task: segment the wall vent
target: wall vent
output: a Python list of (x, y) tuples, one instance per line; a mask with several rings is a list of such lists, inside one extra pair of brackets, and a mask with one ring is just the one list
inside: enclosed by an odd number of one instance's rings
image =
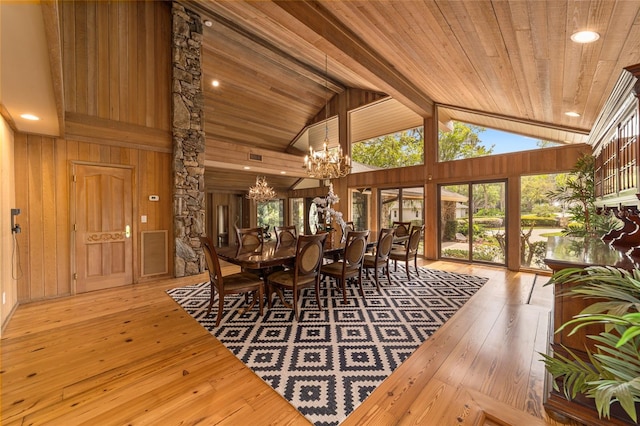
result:
[(249, 159), (254, 161), (258, 161), (262, 162), (263, 160), (263, 158), (261, 154), (250, 153), (249, 155)]
[(141, 277), (168, 273), (168, 249), (167, 244), (168, 230), (160, 230), (156, 231), (141, 231)]

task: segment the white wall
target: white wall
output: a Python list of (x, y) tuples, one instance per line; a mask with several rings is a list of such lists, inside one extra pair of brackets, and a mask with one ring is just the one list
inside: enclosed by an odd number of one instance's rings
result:
[(0, 239), (0, 314), (3, 330), (7, 322), (7, 319), (17, 303), (17, 285), (12, 275), (17, 274), (14, 255), (17, 251), (13, 251), (14, 243), (13, 235), (11, 231), (11, 209), (20, 206), (15, 206), (15, 183), (14, 160), (14, 136), (13, 132), (4, 119), (0, 119)]

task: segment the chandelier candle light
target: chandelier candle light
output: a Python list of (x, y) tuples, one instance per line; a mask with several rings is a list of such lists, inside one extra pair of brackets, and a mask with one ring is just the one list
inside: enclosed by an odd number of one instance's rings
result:
[(325, 55), (325, 136), (322, 151), (314, 151), (312, 146), (309, 147), (309, 155), (305, 156), (304, 163), (307, 173), (310, 177), (320, 179), (333, 179), (347, 176), (351, 170), (351, 161), (349, 156), (343, 156), (342, 147), (336, 149), (329, 150), (328, 108), (328, 97), (327, 99), (328, 85), (327, 79), (328, 71), (328, 59)]
[(337, 150), (330, 151), (328, 148), (328, 136), (324, 142), (322, 151), (314, 151), (312, 147), (309, 148), (309, 155), (305, 156), (304, 162), (307, 173), (310, 177), (321, 179), (331, 179), (343, 177), (349, 174), (351, 167), (351, 161), (349, 156), (343, 156), (341, 147)]
[(266, 176), (256, 176), (256, 185), (249, 188), (249, 192), (246, 197), (256, 202), (265, 202), (274, 199), (277, 195), (273, 188), (267, 185)]

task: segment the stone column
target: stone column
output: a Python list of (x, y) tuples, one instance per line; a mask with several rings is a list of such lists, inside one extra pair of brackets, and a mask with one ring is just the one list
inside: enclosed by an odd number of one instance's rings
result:
[(174, 2), (172, 8), (172, 43), (173, 47), (172, 74), (172, 112), (173, 162), (174, 190), (173, 194), (175, 247), (174, 270), (176, 277), (199, 274), (205, 270), (204, 259), (198, 236), (204, 235), (205, 201), (204, 175), (205, 147), (205, 137), (202, 125), (204, 120), (201, 64), (202, 22), (200, 16), (185, 8), (181, 4)]

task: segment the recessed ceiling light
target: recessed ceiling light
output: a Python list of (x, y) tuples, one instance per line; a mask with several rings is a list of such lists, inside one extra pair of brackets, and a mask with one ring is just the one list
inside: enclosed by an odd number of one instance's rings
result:
[(600, 35), (596, 32), (592, 31), (577, 31), (570, 36), (571, 40), (577, 43), (589, 43), (594, 42), (599, 39)]
[(212, 27), (213, 24), (211, 20), (204, 20), (204, 25), (208, 27)]
[(249, 170), (252, 168), (248, 166), (244, 166), (243, 169), (245, 170)]
[(27, 120), (36, 121), (41, 119), (39, 117), (32, 114), (22, 114), (20, 117)]
[(572, 117), (580, 117), (580, 114), (576, 112), (572, 111), (567, 111), (569, 112), (565, 112), (565, 115)]
[(286, 171), (281, 171), (280, 174), (284, 175), (285, 173), (286, 175)]
[(219, 87), (220, 84), (218, 80), (213, 80), (212, 82), (212, 86), (215, 87)]

